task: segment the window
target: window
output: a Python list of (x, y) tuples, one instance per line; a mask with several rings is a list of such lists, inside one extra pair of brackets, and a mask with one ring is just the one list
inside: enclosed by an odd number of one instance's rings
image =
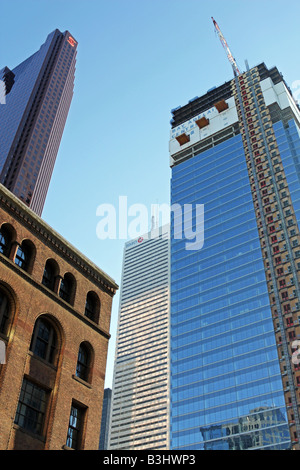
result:
[(87, 382), (89, 379), (89, 377), (91, 358), (90, 350), (86, 344), (82, 343), (79, 348), (78, 358), (77, 363), (76, 372), (76, 376)]
[(86, 316), (91, 320), (95, 322), (99, 322), (99, 318), (100, 302), (98, 297), (95, 293), (91, 292), (90, 291), (87, 295), (86, 299), (85, 310), (85, 316)]
[(72, 303), (73, 301), (74, 292), (75, 288), (75, 281), (72, 275), (68, 273), (66, 273), (64, 277), (61, 281), (59, 293), (59, 296), (64, 300), (69, 303)]
[(77, 450), (81, 448), (82, 436), (84, 418), (84, 414), (85, 410), (77, 405), (73, 403), (71, 408), (67, 438), (66, 445), (70, 448)]
[(19, 245), (15, 259), (15, 264), (16, 264), (20, 267), (25, 270), (27, 269), (28, 259), (28, 254), (26, 250), (20, 246)]
[(292, 331), (288, 333), (288, 336), (290, 341), (294, 340), (296, 336), (295, 337), (295, 333), (296, 332)]
[(9, 324), (10, 312), (9, 305), (9, 301), (7, 296), (1, 289), (0, 291), (0, 331), (3, 335), (7, 335)]
[(16, 414), (15, 423), (21, 427), (35, 434), (42, 435), (43, 431), (45, 416), (47, 401), (47, 392), (35, 384), (24, 378), (23, 382)]
[(49, 363), (54, 364), (56, 358), (57, 344), (57, 337), (56, 332), (53, 326), (50, 321), (45, 318), (39, 318), (36, 323), (34, 330), (31, 344), (30, 349), (35, 355), (43, 359)]
[(58, 267), (55, 261), (53, 260), (47, 260), (46, 264), (45, 265), (44, 272), (42, 280), (42, 284), (46, 286), (48, 288), (53, 291), (55, 286), (55, 279), (58, 273)]
[(68, 301), (70, 300), (70, 284), (67, 279), (65, 279), (65, 278), (61, 280), (60, 292), (59, 293), (60, 297), (65, 300)]
[(22, 243), (18, 248), (15, 258), (15, 264), (19, 266), (22, 269), (28, 272), (30, 271), (34, 253), (35, 250), (33, 244), (27, 240), (26, 240), (22, 242)]
[(8, 256), (9, 254), (11, 243), (11, 235), (8, 229), (4, 226), (2, 226), (0, 232), (0, 253), (4, 254), (2, 255)]

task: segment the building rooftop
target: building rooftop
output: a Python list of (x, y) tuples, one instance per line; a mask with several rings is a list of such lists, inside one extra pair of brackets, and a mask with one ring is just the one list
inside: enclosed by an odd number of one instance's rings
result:
[[(186, 105), (177, 107), (171, 111), (172, 115), (171, 126), (174, 128), (211, 108), (215, 105), (217, 101), (229, 99), (232, 95), (231, 85), (232, 79), (217, 87), (216, 86), (207, 91), (208, 92), (200, 97), (196, 97), (190, 100)], [(270, 69), (269, 70), (263, 62), (257, 66), (261, 81), (269, 77), (271, 78), (274, 84), (284, 81), (282, 75), (275, 66)]]

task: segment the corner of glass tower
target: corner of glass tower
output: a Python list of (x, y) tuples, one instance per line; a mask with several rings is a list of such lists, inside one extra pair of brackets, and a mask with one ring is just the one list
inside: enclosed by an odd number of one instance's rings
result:
[[(300, 199), (300, 113), (288, 87), (276, 67), (269, 69), (262, 63), (218, 87), (214, 87), (202, 96), (194, 98), (187, 105), (173, 109), (169, 147), (172, 172), (171, 189), (171, 204), (204, 204), (205, 242), (201, 250), (187, 251), (183, 240), (171, 237), (171, 340), (171, 449), (218, 450), (298, 449), (300, 434), (299, 407), (300, 368), (295, 341), (300, 334), (300, 300), (299, 277), (300, 262), (299, 235)], [(172, 219), (171, 235), (176, 228), (176, 220)]]
[(41, 215), (45, 201), (70, 106), (73, 94), (76, 58), (77, 42), (68, 30), (63, 34), (56, 28), (47, 38), (38, 51), (11, 70), (7, 66), (0, 70), (0, 78), (5, 84), (5, 103), (0, 104), (0, 182), (18, 197), (37, 214)]

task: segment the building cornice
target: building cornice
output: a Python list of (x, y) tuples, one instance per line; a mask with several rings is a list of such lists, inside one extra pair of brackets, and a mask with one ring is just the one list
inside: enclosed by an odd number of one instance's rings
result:
[(118, 286), (115, 281), (78, 250), (66, 240), (57, 232), (20, 200), (5, 187), (0, 183), (0, 204), (7, 212), (12, 214), (18, 220), (45, 244), (78, 270), (96, 285), (101, 288), (112, 296), (116, 293)]
[(27, 282), (33, 286), (53, 301), (82, 321), (101, 335), (107, 339), (110, 339), (110, 333), (102, 329), (99, 325), (95, 323), (87, 317), (79, 312), (71, 305), (41, 283), (39, 283), (33, 279), (31, 275), (21, 269), (17, 265), (7, 258), (0, 253), (0, 262), (2, 263), (12, 270), (21, 277)]

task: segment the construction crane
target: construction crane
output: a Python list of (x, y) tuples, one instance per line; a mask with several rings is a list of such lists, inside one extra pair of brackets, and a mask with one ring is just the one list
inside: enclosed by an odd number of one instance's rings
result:
[(226, 40), (221, 31), (217, 23), (214, 19), (215, 18), (211, 17), (216, 31), (218, 35), (222, 45), (227, 55), (228, 59), (232, 66), (235, 74), (238, 75), (240, 75), (240, 71), (239, 70), (236, 62), (232, 55)]

